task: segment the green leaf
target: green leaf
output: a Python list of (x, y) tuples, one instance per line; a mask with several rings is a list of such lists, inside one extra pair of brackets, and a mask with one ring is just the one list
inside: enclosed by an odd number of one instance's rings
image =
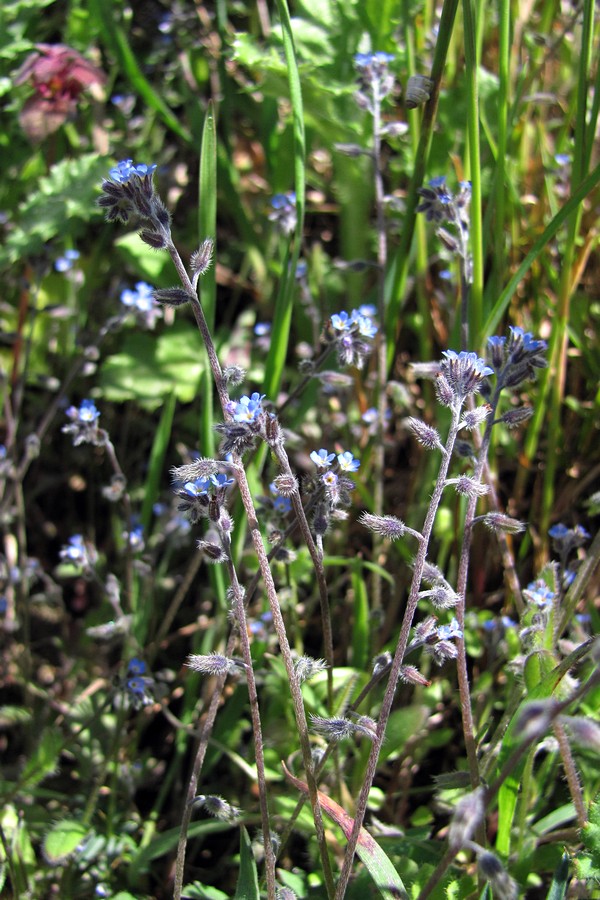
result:
[(0, 267), (12, 265), (22, 257), (38, 253), (45, 249), (45, 244), (56, 237), (75, 233), (74, 220), (86, 222), (101, 216), (96, 204), (99, 184), (107, 172), (107, 161), (95, 154), (83, 154), (77, 159), (66, 159), (53, 166), (48, 175), (40, 178), (37, 189), (19, 208), (14, 225), (8, 233), (0, 251)]
[(77, 849), (89, 832), (89, 828), (85, 826), (79, 821), (66, 819), (55, 823), (45, 837), (42, 846), (44, 856), (51, 865), (58, 865), (64, 863)]
[(570, 858), (568, 853), (565, 852), (554, 875), (553, 881), (547, 896), (547, 900), (562, 900), (566, 895), (569, 879)]
[(43, 732), (39, 742), (24, 768), (19, 781), (21, 788), (30, 788), (52, 774), (57, 770), (59, 757), (64, 745), (63, 737), (57, 729), (49, 728)]
[[(361, 827), (356, 851), (359, 857), (368, 870), (374, 883), (384, 900), (408, 900), (408, 894), (402, 881), (391, 861), (374, 839), (365, 828)], [(346, 813), (344, 809), (327, 795), (318, 791), (318, 800), (323, 811), (339, 825), (347, 838), (351, 835), (354, 824), (352, 817)], [(308, 788), (306, 784), (291, 774), (283, 762), (282, 764), (286, 776), (297, 789), (308, 796)]]
[(159, 337), (150, 332), (133, 332), (126, 336), (121, 352), (107, 358), (100, 369), (100, 384), (103, 396), (112, 402), (136, 401), (148, 410), (153, 410), (162, 405), (166, 397), (173, 393), (179, 402), (188, 403), (195, 398), (199, 381), (205, 365), (205, 354), (200, 335), (183, 319), (177, 321), (169, 330)]
[(240, 832), (240, 870), (234, 900), (260, 900), (260, 896), (256, 863), (251, 846), (251, 842), (247, 831), (245, 827), (241, 827)]

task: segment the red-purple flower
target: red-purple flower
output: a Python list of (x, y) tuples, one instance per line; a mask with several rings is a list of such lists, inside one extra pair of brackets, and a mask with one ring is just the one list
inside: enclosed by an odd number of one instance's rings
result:
[(19, 118), (20, 123), (29, 138), (35, 141), (41, 140), (58, 129), (76, 109), (79, 95), (93, 84), (104, 84), (106, 80), (104, 73), (73, 49), (65, 45), (37, 44), (35, 52), (29, 55), (14, 77), (15, 85), (28, 84), (33, 87), (34, 93), (25, 103)]

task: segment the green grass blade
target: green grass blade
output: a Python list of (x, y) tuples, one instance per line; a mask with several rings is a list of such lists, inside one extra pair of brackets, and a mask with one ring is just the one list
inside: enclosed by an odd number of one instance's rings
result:
[(417, 189), (422, 186), (427, 168), (437, 110), (442, 75), (453, 31), (458, 4), (458, 0), (445, 0), (442, 10), (431, 73), (431, 77), (434, 83), (430, 99), (425, 108), (418, 150), (415, 160), (415, 164), (406, 199), (406, 208), (399, 246), (392, 263), (392, 285), (386, 317), (385, 328), (388, 350), (388, 367), (392, 364), (394, 354), (402, 302), (404, 297), (418, 202)]
[(245, 827), (242, 826), (240, 830), (240, 866), (239, 875), (234, 900), (260, 900), (260, 895), (257, 870), (256, 864), (252, 850), (250, 838)]
[(536, 260), (556, 234), (563, 224), (600, 181), (600, 163), (581, 184), (568, 201), (551, 221), (525, 257), (517, 270), (501, 293), (484, 325), (483, 332), (486, 338), (493, 334), (497, 328), (518, 286)]
[[(199, 243), (210, 237), (213, 242), (216, 257), (217, 174), (217, 144), (214, 105), (210, 102), (206, 113), (203, 130), (199, 174), (199, 204), (198, 221)], [(200, 388), (202, 400), (200, 444), (205, 455), (213, 457), (215, 441), (213, 399), (214, 385), (207, 366), (202, 375)], [(216, 303), (216, 266), (212, 265), (205, 274), (200, 277), (199, 288), (200, 300), (208, 326), (214, 330)]]
[(551, 885), (547, 896), (547, 900), (563, 900), (566, 896), (569, 881), (570, 857), (566, 851), (562, 857), (558, 865)]
[(174, 392), (166, 397), (160, 420), (155, 435), (149, 461), (148, 472), (144, 488), (144, 497), (141, 514), (141, 524), (144, 532), (147, 536), (151, 520), (153, 507), (158, 497), (164, 470), (164, 461), (169, 443), (176, 404), (176, 396)]
[(468, 317), (469, 331), (468, 346), (461, 348), (479, 350), (482, 339), (481, 326), (483, 318), (483, 287), (484, 271), (481, 170), (479, 105), (478, 92), (478, 63), (476, 27), (476, 9), (483, 5), (472, 0), (463, 0), (463, 12), (465, 55), (465, 70), (467, 102), (467, 123), (469, 166), (468, 170), (472, 188), (470, 214), (471, 223), (470, 236), (473, 272), (469, 293), (469, 304)]
[(291, 251), (286, 254), (280, 289), (277, 297), (272, 330), (272, 340), (266, 363), (264, 389), (267, 397), (275, 399), (282, 377), (288, 347), (295, 289), (295, 272), (301, 249), (304, 220), (305, 198), (305, 137), (303, 104), (300, 78), (294, 44), (292, 28), (286, 0), (276, 0), (282, 26), (284, 51), (287, 67), (293, 122), (294, 146), (294, 186), (296, 198), (297, 223)]

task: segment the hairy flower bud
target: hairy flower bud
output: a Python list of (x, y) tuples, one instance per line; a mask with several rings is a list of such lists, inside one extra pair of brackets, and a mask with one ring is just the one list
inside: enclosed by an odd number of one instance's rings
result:
[(453, 850), (457, 851), (469, 841), (483, 821), (484, 811), (484, 791), (481, 787), (463, 797), (456, 806), (452, 820), (449, 827), (448, 836), (449, 845)]
[(406, 526), (401, 520), (393, 516), (379, 516), (363, 512), (359, 517), (358, 521), (367, 528), (377, 534), (390, 540), (397, 540), (403, 537), (406, 531)]
[(223, 548), (216, 544), (210, 542), (199, 540), (197, 543), (197, 549), (202, 552), (207, 562), (217, 564), (222, 563), (227, 561), (227, 555), (224, 551)]
[(183, 289), (178, 287), (172, 287), (174, 288), (156, 289), (153, 292), (153, 297), (158, 303), (175, 308), (184, 305), (189, 302), (196, 299), (195, 297)]
[(236, 674), (243, 670), (243, 664), (237, 660), (225, 656), (217, 652), (213, 652), (206, 655), (190, 654), (187, 659), (185, 665), (197, 672), (208, 675), (221, 676)]
[(193, 275), (204, 275), (211, 265), (214, 248), (214, 244), (211, 238), (206, 238), (203, 242), (191, 256), (190, 261), (190, 267)]
[(443, 450), (438, 432), (432, 427), (420, 420), (410, 416), (407, 420), (407, 424), (419, 442), (429, 450), (438, 449)]

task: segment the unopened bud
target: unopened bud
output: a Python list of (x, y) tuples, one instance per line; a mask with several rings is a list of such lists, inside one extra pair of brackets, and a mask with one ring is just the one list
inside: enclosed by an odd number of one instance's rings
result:
[(484, 791), (481, 787), (463, 797), (457, 805), (449, 827), (448, 836), (450, 847), (457, 851), (471, 839), (483, 821), (484, 811)]

